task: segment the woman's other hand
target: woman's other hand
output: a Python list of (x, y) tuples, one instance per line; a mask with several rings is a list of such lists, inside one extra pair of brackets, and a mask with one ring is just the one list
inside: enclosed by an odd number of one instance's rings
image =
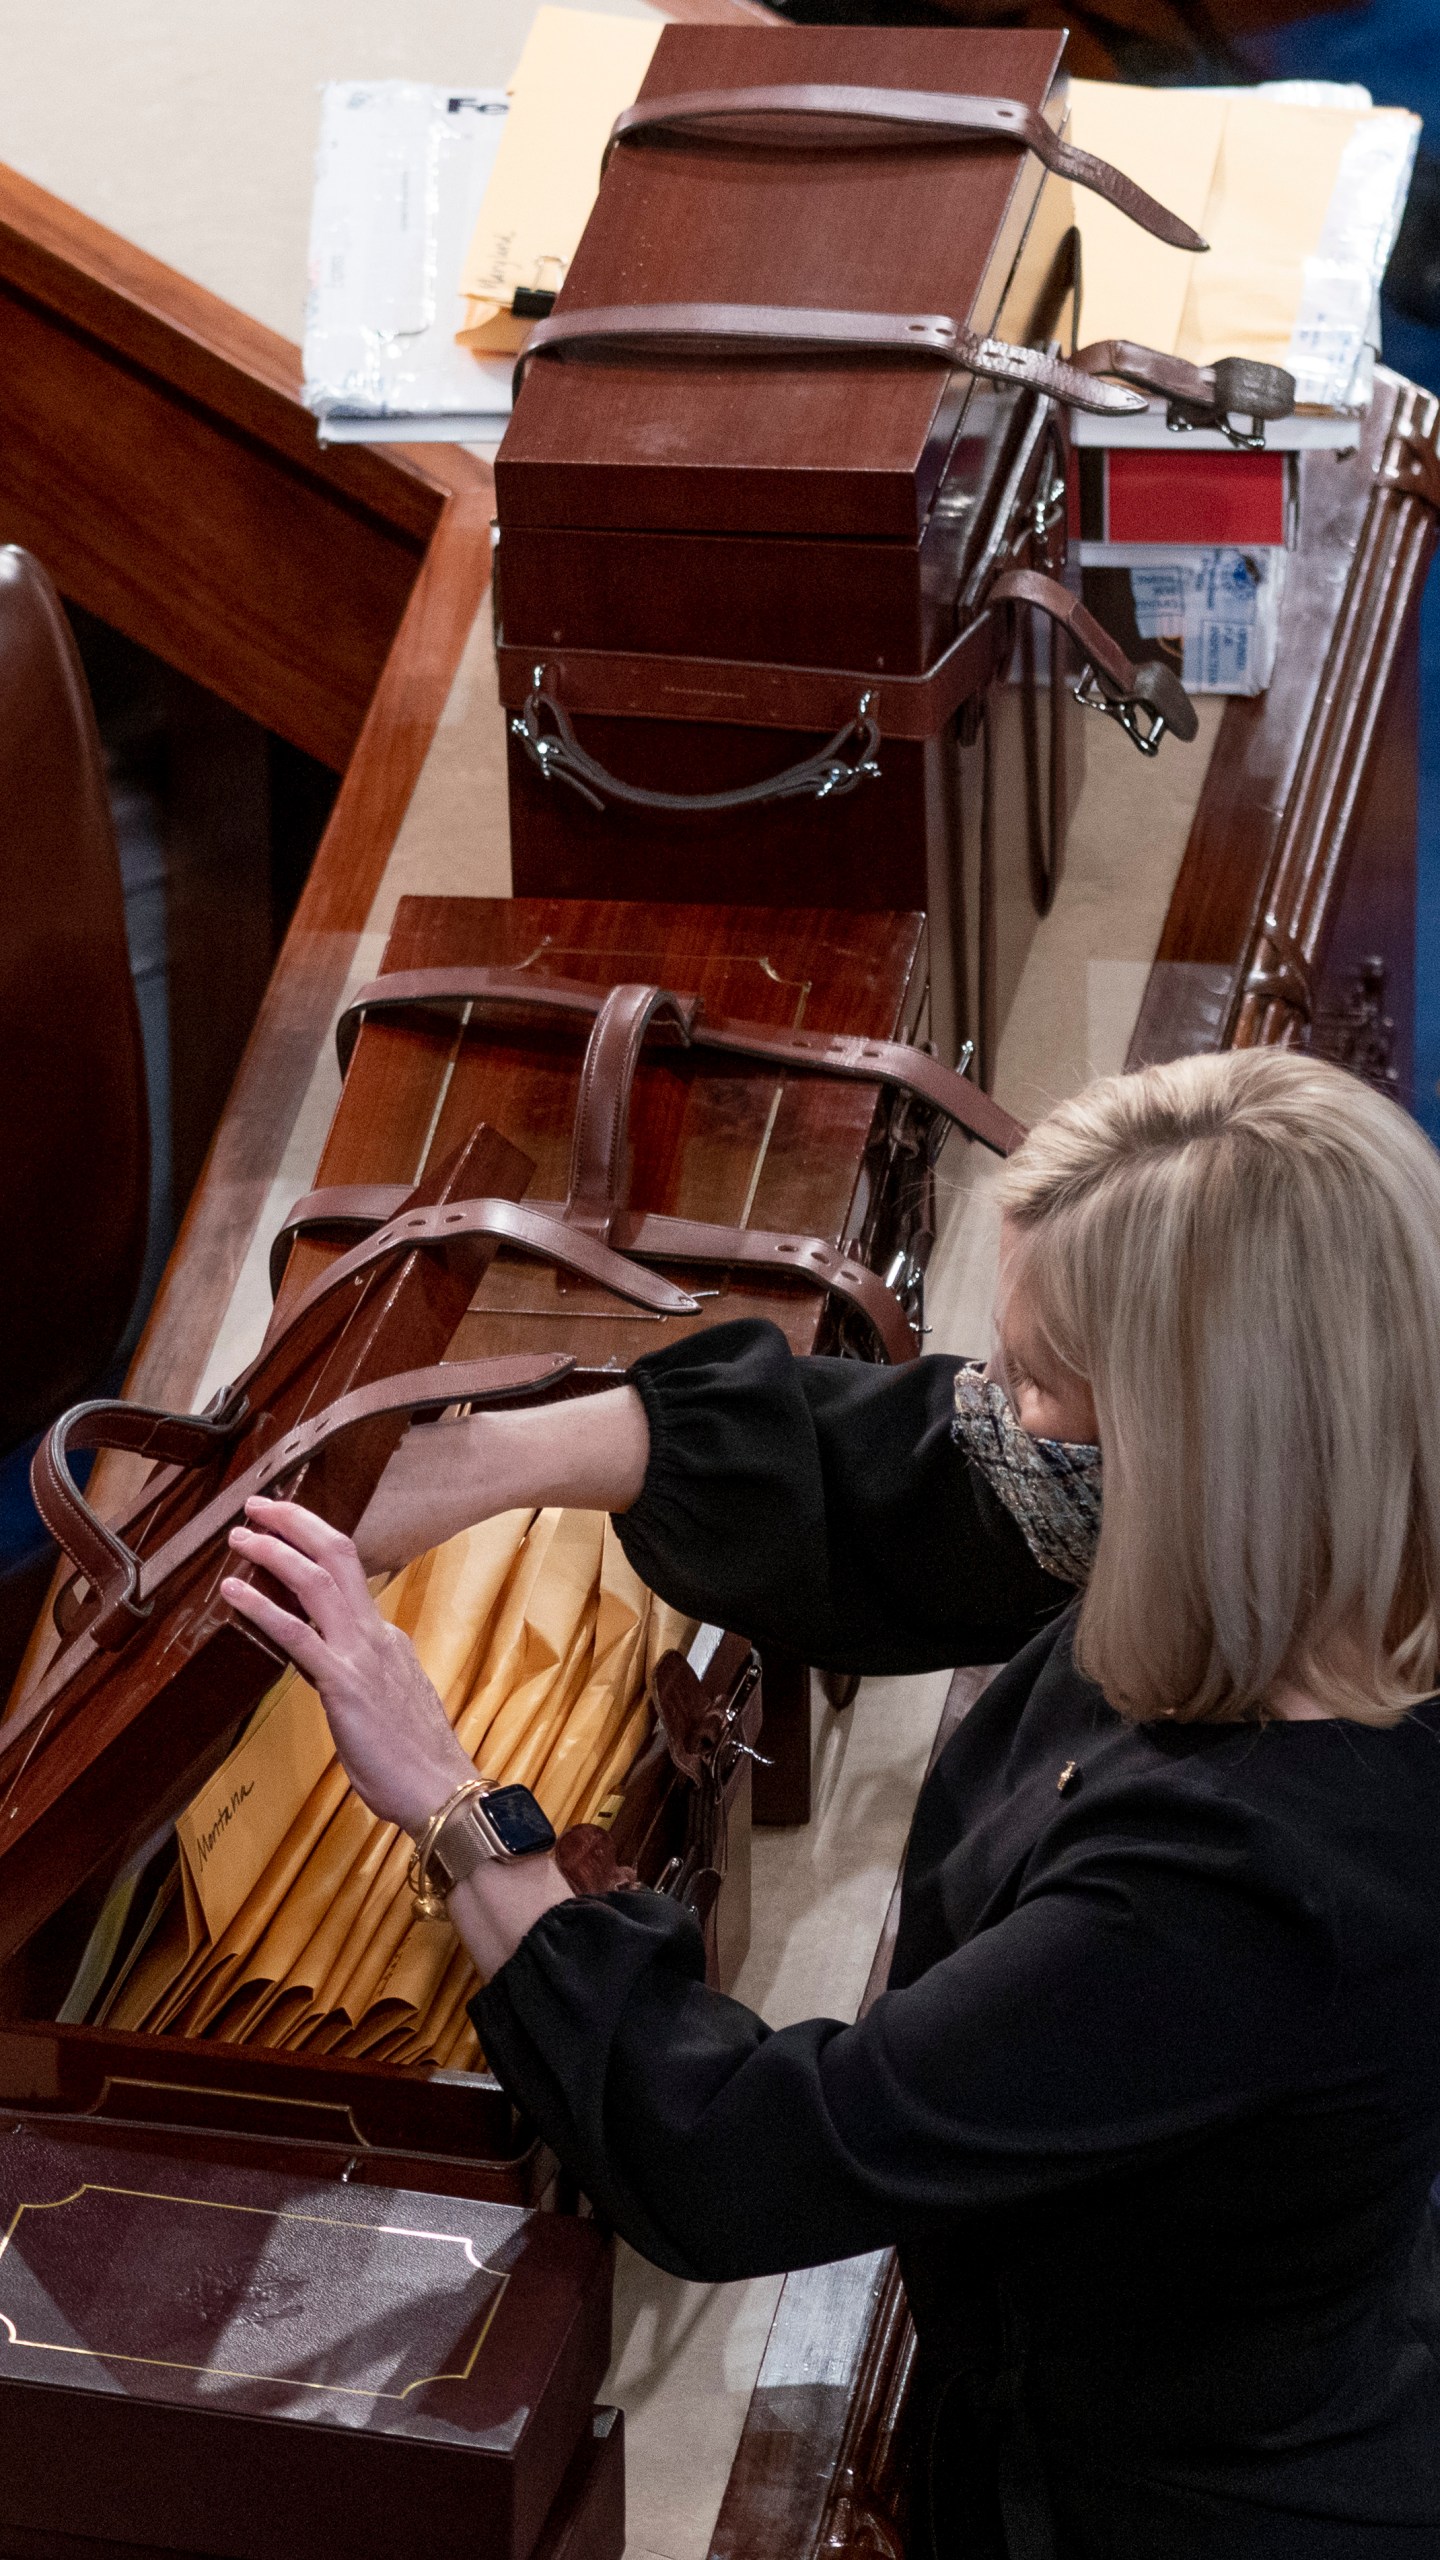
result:
[(408, 1637), (381, 1618), (369, 1591), (354, 1541), (299, 1505), (256, 1497), (246, 1504), (247, 1523), (232, 1530), (230, 1545), (246, 1562), (260, 1567), (292, 1594), (304, 1616), (297, 1616), (250, 1583), (227, 1576), (220, 1589), (227, 1604), (291, 1660), (322, 1698), (341, 1761), (354, 1788), (372, 1812), (416, 1835), (456, 1787), (476, 1774)]

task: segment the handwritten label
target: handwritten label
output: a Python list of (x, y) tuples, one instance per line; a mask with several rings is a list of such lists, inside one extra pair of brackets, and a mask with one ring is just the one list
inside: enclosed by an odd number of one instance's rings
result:
[(177, 1820), (176, 1830), (189, 1881), (213, 1943), (221, 1936), (265, 1870), (333, 1757), (333, 1744), (318, 1695), (294, 1674), (286, 1675), (256, 1713), (237, 1748)]

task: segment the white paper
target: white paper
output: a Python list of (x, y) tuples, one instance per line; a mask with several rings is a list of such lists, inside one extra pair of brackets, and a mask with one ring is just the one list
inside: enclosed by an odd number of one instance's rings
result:
[(1420, 119), (1399, 110), (1367, 114), (1357, 125), (1344, 150), (1320, 240), (1305, 262), (1302, 296), (1285, 365), (1297, 378), (1297, 403), (1310, 408), (1361, 409), (1369, 402), (1379, 338), (1378, 292), (1403, 216), (1419, 140)]
[(304, 396), (325, 435), (361, 440), (378, 425), (390, 439), (410, 431), (462, 441), (498, 436), (511, 409), (511, 358), (479, 358), (454, 343), (460, 312), (459, 277), (508, 111), (505, 92), (456, 89), (398, 81), (330, 83), (323, 92), (310, 244), (309, 285), (304, 343)]

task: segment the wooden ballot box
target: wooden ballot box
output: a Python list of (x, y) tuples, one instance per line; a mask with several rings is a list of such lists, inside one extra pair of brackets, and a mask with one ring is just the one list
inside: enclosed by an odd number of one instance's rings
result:
[(624, 2541), (622, 2443), (617, 2413), (593, 2408), (610, 2352), (611, 2252), (601, 2232), (573, 2217), (335, 2182), (273, 2165), (258, 2142), (241, 2163), (153, 2132), (130, 2140), (101, 2129), (0, 2118), (0, 2318), (9, 2339), (0, 2386), (1, 2553), (101, 2559), (160, 2550), (199, 2560), (421, 2560), (440, 2544), (495, 2560), (619, 2560)]
[[(558, 1206), (574, 1188), (594, 1016), (528, 1010), (517, 996), (555, 981), (600, 989), (646, 985), (702, 1000), (705, 1019), (738, 1020), (819, 1043), (832, 1034), (911, 1044), (927, 1031), (926, 929), (915, 915), (632, 901), (402, 899), (377, 982), (359, 997), (341, 1037), (356, 1040), (345, 1087), (354, 1111), (338, 1119), (318, 1168), (316, 1194), (299, 1209), (280, 1297), (312, 1279), (318, 1244), (388, 1205), (352, 1194), (358, 1180), (404, 1186), (425, 1144), (433, 1161), (472, 1116), (519, 1140), (538, 1167), (527, 1199)], [(456, 1356), (512, 1355), (558, 1345), (617, 1367), (702, 1327), (749, 1315), (778, 1323), (795, 1349), (883, 1359), (912, 1356), (924, 1333), (924, 1273), (934, 1236), (934, 1166), (945, 1126), (914, 1097), (872, 1080), (846, 1081), (806, 1069), (803, 1048), (787, 1064), (685, 1046), (662, 1017), (629, 1062), (628, 1125), (604, 1218), (616, 1245), (669, 1280), (642, 1300), (531, 1254), (503, 1250), (482, 1281), (455, 1341)], [(810, 1780), (809, 1678), (803, 1664), (766, 1648), (764, 1760), (755, 1773), (756, 1812), (772, 1822), (807, 1818)]]
[[(902, 317), (897, 347), (806, 341), (836, 316), (946, 314), (973, 332), (1021, 343), (1071, 339), (1070, 188), (999, 128), (938, 149), (932, 135), (770, 113), (638, 129), (615, 145), (556, 317), (573, 333), (531, 359), (497, 463), (501, 695), (510, 712), (510, 819), (516, 892), (927, 910), (933, 943), (935, 1036), (945, 1057), (990, 1026), (1025, 947), (1008, 914), (984, 994), (977, 973), (998, 932), (990, 909), (1013, 898), (1032, 924), (1064, 836), (1071, 705), (1030, 646), (1029, 607), (985, 602), (1002, 568), (1064, 565), (1064, 414), (1042, 393), (906, 356)], [(649, 112), (721, 91), (756, 105), (765, 84), (847, 84), (844, 93), (977, 93), (1053, 122), (1064, 114), (1056, 35), (864, 28), (751, 31), (682, 26), (663, 34), (639, 102)], [(677, 347), (646, 341), (647, 312), (690, 310), (694, 336)], [(737, 310), (770, 323), (773, 343), (726, 344), (724, 316)], [(1029, 654), (1014, 658), (1018, 615)]]

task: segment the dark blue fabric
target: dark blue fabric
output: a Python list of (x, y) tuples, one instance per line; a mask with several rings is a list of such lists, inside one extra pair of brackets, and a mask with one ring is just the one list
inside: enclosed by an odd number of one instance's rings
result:
[[(1257, 78), (1317, 78), (1362, 82), (1378, 104), (1408, 107), (1425, 119), (1424, 148), (1440, 155), (1440, 46), (1433, 0), (1372, 0), (1374, 4), (1248, 37), (1239, 47)], [(1431, 1135), (1440, 1141), (1440, 567), (1429, 580), (1422, 623), (1421, 740), (1416, 1016), (1415, 1111)], [(1424, 327), (1385, 302), (1383, 313), (1384, 359), (1402, 373), (1440, 395), (1440, 328)]]

